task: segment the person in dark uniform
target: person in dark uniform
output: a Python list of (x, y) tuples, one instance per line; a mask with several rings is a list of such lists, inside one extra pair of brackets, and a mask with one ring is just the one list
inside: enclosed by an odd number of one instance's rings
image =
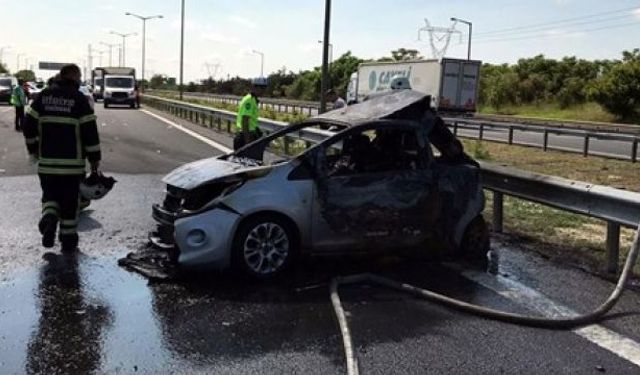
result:
[(59, 223), (59, 237), (63, 252), (74, 252), (78, 247), (77, 216), (79, 196), (79, 185), (86, 172), (86, 160), (88, 160), (92, 171), (97, 171), (101, 157), (100, 144), (95, 115), (87, 99), (79, 90), (81, 79), (80, 68), (76, 65), (72, 64), (62, 67), (58, 78), (37, 97), (27, 111), (23, 132), (30, 157), (38, 163), (38, 173), (42, 190), (42, 217), (39, 223), (39, 229), (42, 236), (42, 245), (48, 249), (54, 246), (56, 231)]

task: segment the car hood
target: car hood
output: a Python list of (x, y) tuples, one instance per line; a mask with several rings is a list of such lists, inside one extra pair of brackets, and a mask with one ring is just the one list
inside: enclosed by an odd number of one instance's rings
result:
[(239, 174), (244, 172), (261, 171), (268, 171), (272, 167), (266, 167), (246, 166), (242, 164), (234, 162), (222, 160), (215, 157), (204, 159), (186, 164), (174, 170), (165, 176), (162, 181), (169, 185), (182, 189), (190, 190), (203, 184)]

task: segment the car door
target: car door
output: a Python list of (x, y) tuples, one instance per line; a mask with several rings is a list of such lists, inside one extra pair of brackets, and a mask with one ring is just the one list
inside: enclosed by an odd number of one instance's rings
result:
[(416, 245), (424, 241), (429, 227), (439, 211), (433, 173), (430, 165), (428, 144), (415, 126), (394, 122), (377, 123), (367, 126), (360, 126), (332, 144), (327, 144), (318, 152), (314, 192), (314, 203), (312, 211), (312, 235), (315, 252), (371, 251)]

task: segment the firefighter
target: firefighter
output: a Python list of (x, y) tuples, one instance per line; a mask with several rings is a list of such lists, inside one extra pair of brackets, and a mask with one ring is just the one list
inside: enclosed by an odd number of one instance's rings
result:
[(13, 89), (11, 95), (10, 102), (15, 108), (15, 131), (22, 131), (23, 123), (24, 123), (25, 107), (27, 103), (27, 97), (23, 88), (24, 82), (23, 80), (19, 80), (19, 83)]
[(267, 84), (266, 78), (260, 78), (252, 79), (252, 85), (251, 92), (242, 98), (238, 106), (238, 111), (236, 125), (236, 134), (234, 138), (234, 151), (253, 141), (261, 137), (262, 133), (258, 125), (259, 111), (259, 97), (263, 94)]
[(32, 160), (37, 161), (39, 178), (42, 190), (42, 215), (39, 225), (43, 247), (50, 248), (54, 246), (56, 231), (59, 223), (59, 238), (62, 252), (73, 252), (77, 249), (78, 237), (76, 228), (79, 196), (79, 185), (84, 177), (87, 158), (92, 172), (97, 172), (101, 158), (99, 137), (96, 122), (96, 117), (86, 98), (79, 90), (81, 75), (79, 66), (72, 64), (62, 68), (57, 79), (37, 97), (27, 111), (24, 133), (28, 151)]

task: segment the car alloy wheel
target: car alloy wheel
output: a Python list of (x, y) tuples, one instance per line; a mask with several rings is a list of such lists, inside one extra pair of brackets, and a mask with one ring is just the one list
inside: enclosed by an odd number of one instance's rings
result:
[(264, 276), (276, 273), (282, 269), (290, 255), (290, 242), (289, 234), (282, 226), (274, 222), (266, 221), (253, 226), (247, 234), (243, 242), (243, 259), (246, 267), (253, 273), (260, 276)]

